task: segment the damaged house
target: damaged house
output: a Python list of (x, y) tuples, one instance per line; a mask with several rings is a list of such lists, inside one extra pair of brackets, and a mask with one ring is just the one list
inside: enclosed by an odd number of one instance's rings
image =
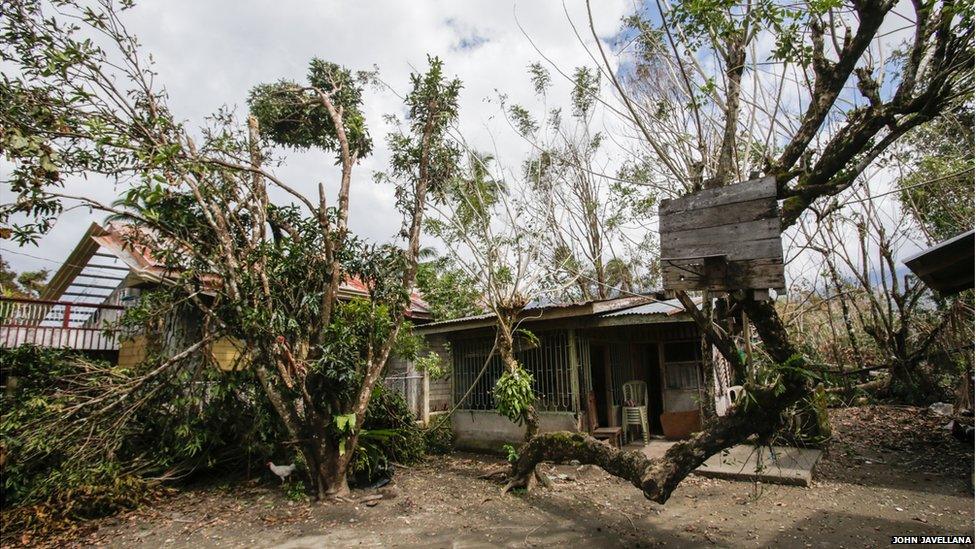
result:
[[(700, 335), (693, 319), (676, 300), (666, 300), (659, 294), (568, 304), (531, 305), (524, 310), (519, 327), (535, 337), (519, 337), (515, 357), (533, 377), (541, 431), (611, 432), (622, 423), (622, 409), (632, 403), (625, 398), (624, 383), (642, 381), (646, 389), (647, 434), (681, 439), (699, 428), (704, 391)], [(494, 342), (494, 318), (490, 314), (425, 324), (416, 329), (450, 367), (450, 377), (431, 382), (431, 409), (447, 409), (449, 404), (458, 406), (452, 419), (460, 448), (497, 450), (505, 443), (521, 440), (525, 429), (496, 412), (492, 389), (504, 370), (497, 353), (488, 358)]]

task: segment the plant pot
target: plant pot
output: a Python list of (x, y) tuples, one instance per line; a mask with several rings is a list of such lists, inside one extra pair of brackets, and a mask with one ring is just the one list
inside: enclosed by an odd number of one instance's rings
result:
[(664, 413), (660, 415), (660, 420), (664, 436), (668, 439), (674, 440), (687, 438), (693, 433), (701, 430), (701, 424), (699, 411), (693, 409), (692, 411), (674, 412)]

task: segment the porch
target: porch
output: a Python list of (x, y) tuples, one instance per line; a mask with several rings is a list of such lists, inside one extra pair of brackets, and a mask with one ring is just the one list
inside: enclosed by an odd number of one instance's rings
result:
[[(649, 436), (682, 438), (698, 429), (702, 394), (700, 359), (700, 337), (691, 322), (668, 322), (654, 324), (561, 328), (533, 331), (533, 336), (520, 338), (516, 344), (516, 358), (532, 376), (541, 431), (593, 432), (597, 429), (619, 427), (624, 403), (623, 384), (637, 380), (645, 385)], [(520, 440), (525, 430), (496, 412), (492, 389), (504, 369), (497, 354), (489, 357), (494, 342), (489, 332), (470, 332), (462, 336), (449, 338), (453, 402), (460, 404), (452, 419), (460, 447), (497, 451), (504, 444)], [(643, 438), (639, 430), (634, 430), (629, 438)]]
[(123, 310), (123, 306), (74, 302), (11, 298), (2, 297), (0, 301), (0, 348), (11, 348), (23, 345), (32, 345), (51, 348), (65, 348), (82, 351), (117, 351), (119, 347), (119, 331), (115, 324)]
[[(734, 446), (711, 457), (694, 471), (696, 475), (729, 480), (760, 481), (768, 483), (803, 486), (809, 486), (812, 479), (813, 470), (823, 453), (820, 449), (776, 446), (757, 447), (743, 444)], [(624, 446), (624, 450), (640, 451), (651, 458), (660, 458), (677, 442), (660, 439), (652, 439), (649, 444), (634, 442)]]
[[(650, 437), (684, 438), (698, 427), (701, 401), (706, 396), (703, 390), (701, 363), (701, 345), (696, 328), (686, 322), (654, 325), (602, 327), (580, 331), (580, 338), (585, 342), (586, 360), (581, 364), (583, 379), (582, 386), (584, 393), (582, 412), (586, 421), (583, 425), (589, 432), (602, 427), (617, 427), (623, 425), (623, 409), (626, 405), (622, 387), (628, 382), (642, 382), (646, 388), (646, 412)], [(634, 434), (623, 432), (625, 441), (642, 434), (633, 428)]]

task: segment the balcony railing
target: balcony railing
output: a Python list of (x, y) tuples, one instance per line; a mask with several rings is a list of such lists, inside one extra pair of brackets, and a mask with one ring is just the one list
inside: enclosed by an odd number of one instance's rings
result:
[(0, 348), (9, 348), (27, 344), (45, 347), (81, 350), (118, 350), (119, 336), (115, 323), (124, 310), (122, 306), (0, 297)]

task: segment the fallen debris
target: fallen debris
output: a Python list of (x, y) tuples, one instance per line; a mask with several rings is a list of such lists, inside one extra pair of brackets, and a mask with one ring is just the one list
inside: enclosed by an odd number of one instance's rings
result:
[(698, 477), (686, 478), (667, 505), (649, 503), (632, 485), (590, 465), (545, 465), (541, 470), (557, 479), (554, 489), (517, 496), (498, 496), (498, 483), (477, 478), (499, 462), (496, 457), (461, 453), (430, 458), (424, 463), (399, 472), (395, 483), (376, 490), (352, 490), (348, 504), (290, 503), (275, 485), (243, 483), (183, 490), (155, 505), (89, 524), (85, 529), (42, 540), (36, 536), (3, 540), (4, 547), (27, 543), (43, 547), (88, 546), (189, 549), (214, 546), (252, 547), (439, 546), (645, 546), (650, 536), (661, 545), (682, 547), (717, 543), (726, 546), (887, 546), (893, 525), (909, 525), (913, 534), (972, 533), (972, 499), (968, 475), (958, 476), (972, 464), (972, 449), (956, 442), (949, 432), (938, 428), (946, 419), (923, 408), (875, 406), (829, 411), (835, 438), (818, 467), (823, 468), (810, 488), (764, 485)]

